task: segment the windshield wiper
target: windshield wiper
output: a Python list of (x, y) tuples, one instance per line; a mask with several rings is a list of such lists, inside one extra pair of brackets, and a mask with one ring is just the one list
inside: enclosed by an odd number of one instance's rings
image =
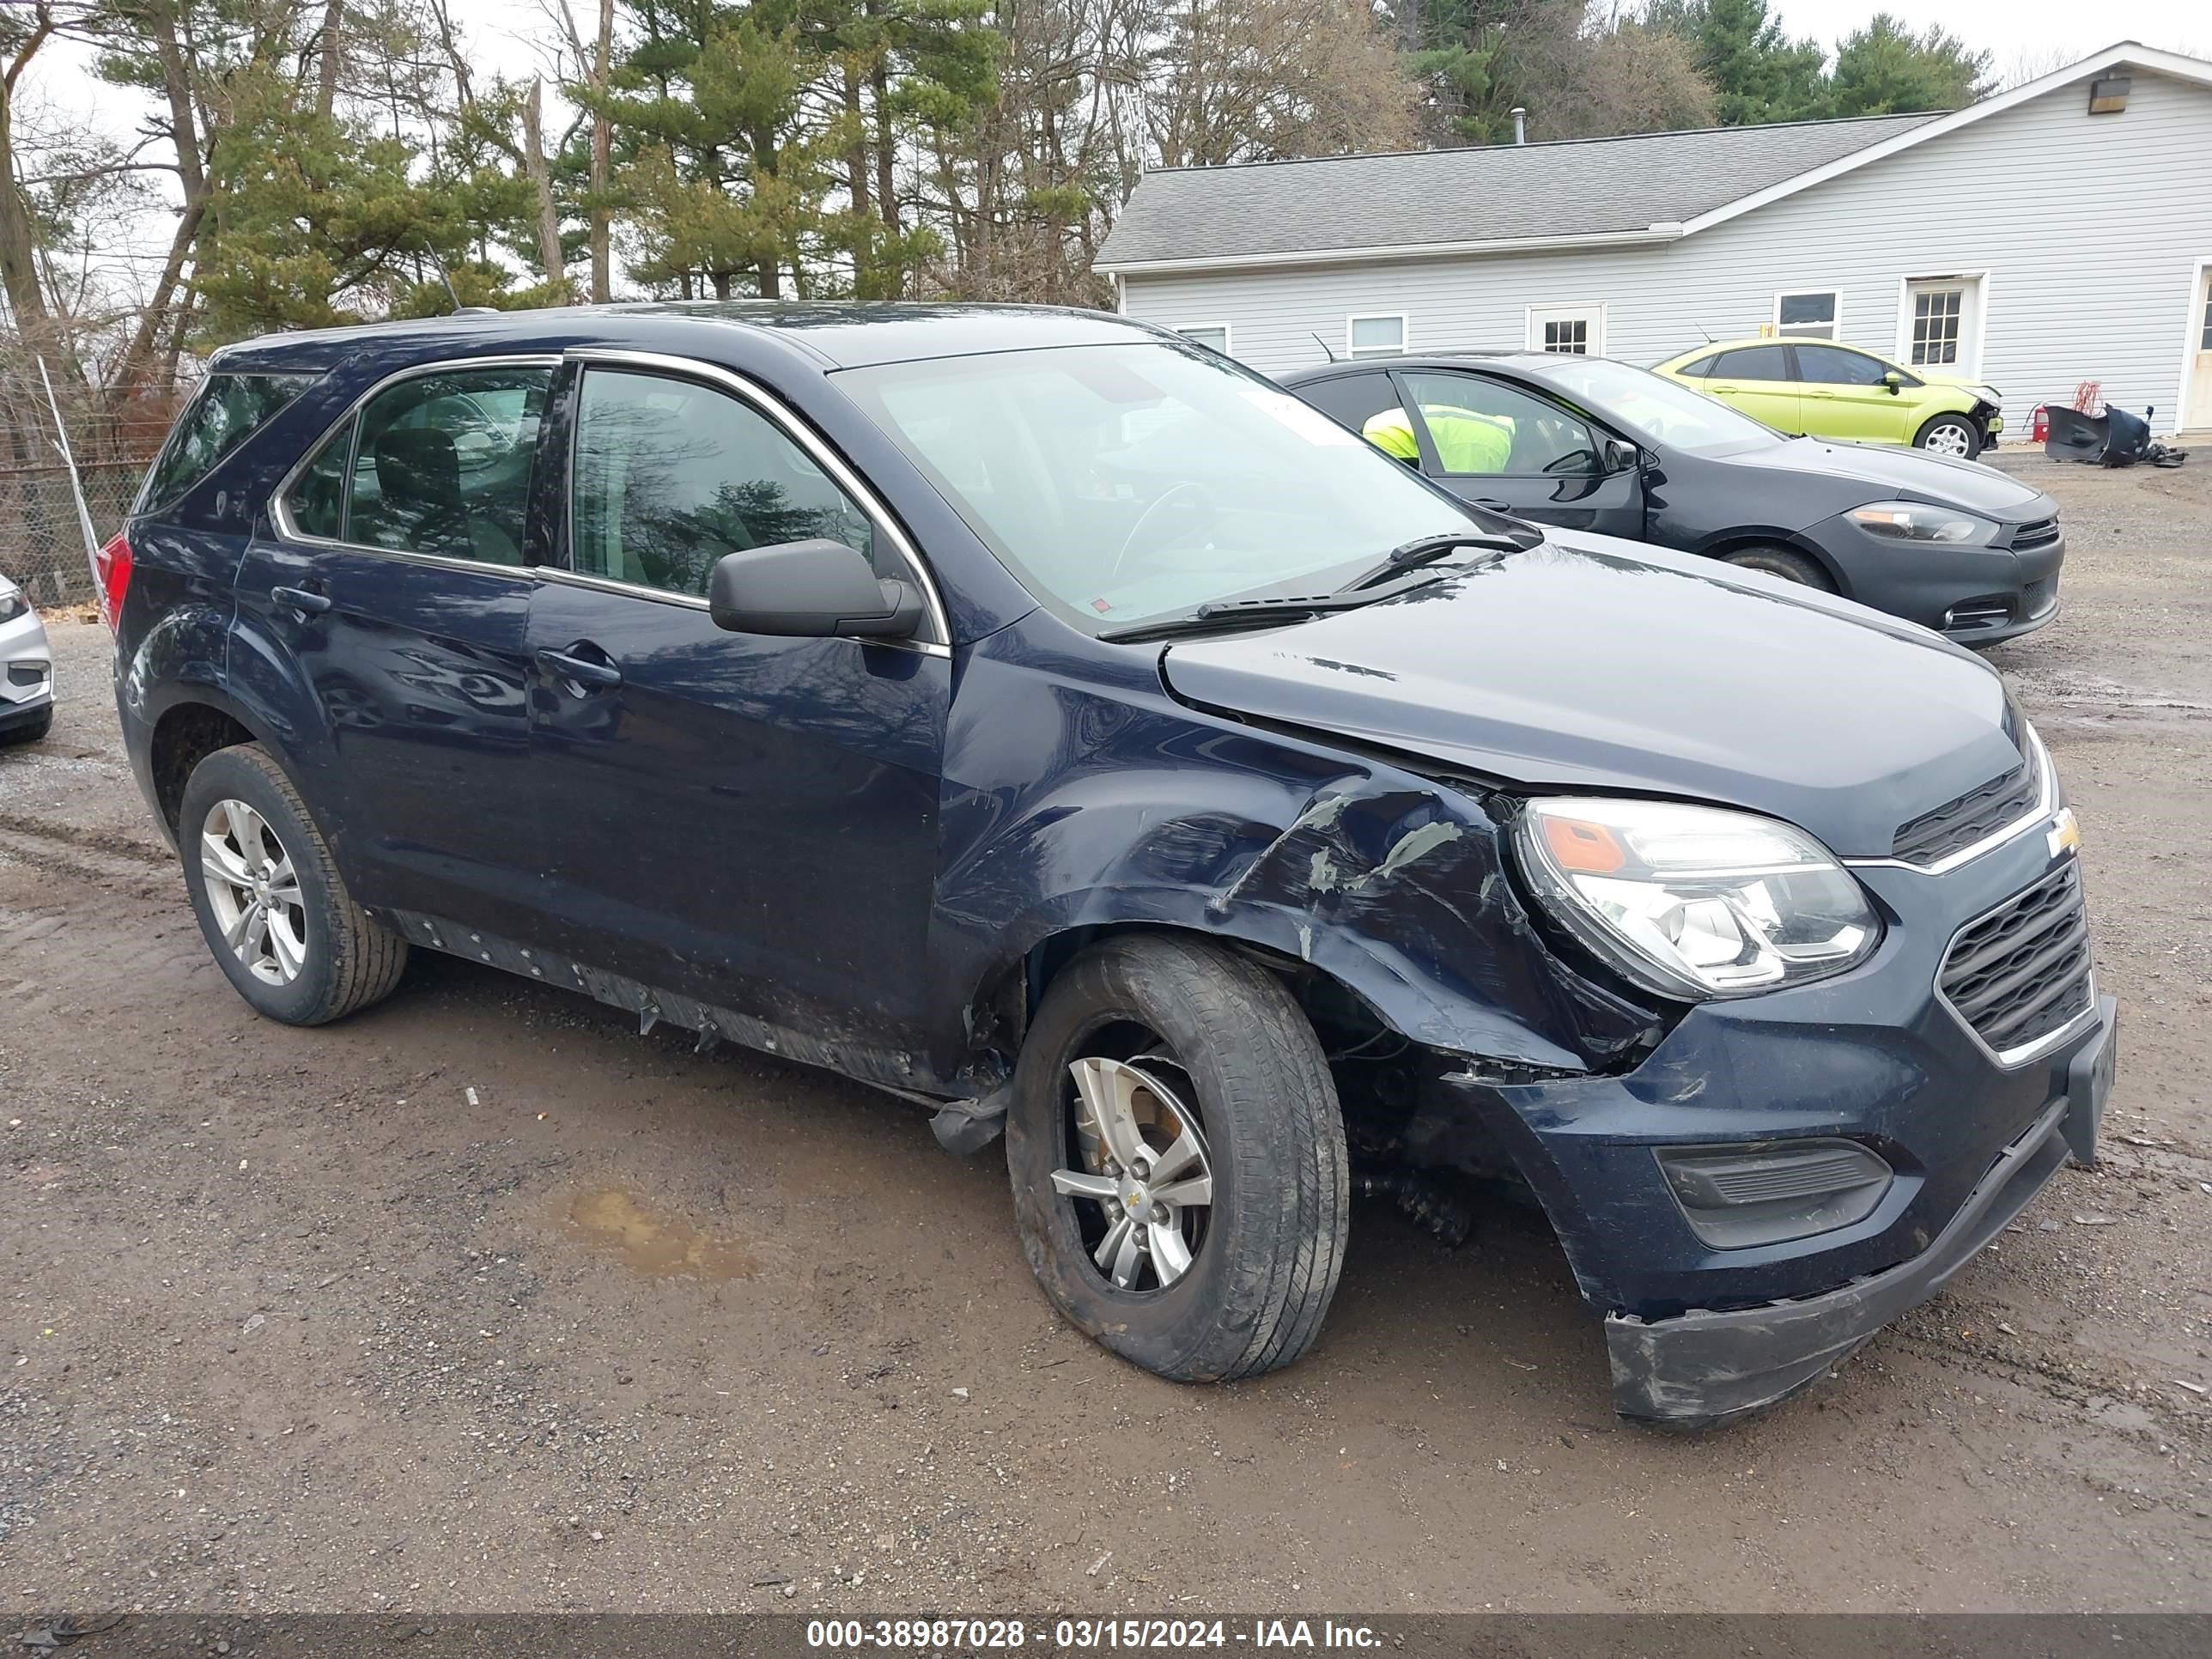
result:
[(1335, 591), (1340, 595), (1350, 594), (1433, 561), (1462, 548), (1472, 548), (1498, 553), (1524, 551), (1541, 539), (1540, 532), (1531, 540), (1509, 534), (1472, 531), (1447, 532), (1417, 538), (1395, 548), (1379, 562), (1359, 573)]
[(1381, 594), (1340, 592), (1310, 596), (1268, 596), (1246, 599), (1208, 602), (1187, 613), (1099, 632), (1095, 637), (1110, 642), (1129, 642), (1309, 619), (1316, 616), (1356, 608), (1386, 596)]

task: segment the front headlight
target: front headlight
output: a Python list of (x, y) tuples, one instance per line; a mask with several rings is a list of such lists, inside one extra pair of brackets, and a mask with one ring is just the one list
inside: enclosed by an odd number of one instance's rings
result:
[(1868, 533), (1891, 539), (1962, 546), (1983, 546), (1994, 538), (1999, 527), (1996, 523), (1962, 510), (1899, 501), (1869, 504), (1852, 510), (1845, 516)]
[(27, 612), (30, 608), (28, 603), (19, 592), (9, 590), (0, 592), (0, 623), (13, 621)]
[(1672, 999), (1699, 1000), (1747, 994), (1836, 975), (1867, 958), (1879, 942), (1882, 927), (1860, 885), (1817, 841), (1785, 823), (1747, 813), (1673, 803), (1591, 798), (1547, 798), (1530, 802), (1515, 830), (1520, 860), (1538, 895), (1558, 921), (1632, 981)]

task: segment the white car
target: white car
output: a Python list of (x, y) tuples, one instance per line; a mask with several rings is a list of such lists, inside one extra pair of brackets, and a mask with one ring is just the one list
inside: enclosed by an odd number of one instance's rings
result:
[(46, 736), (53, 718), (53, 676), (52, 651), (42, 622), (21, 590), (4, 575), (0, 575), (0, 745), (35, 741)]

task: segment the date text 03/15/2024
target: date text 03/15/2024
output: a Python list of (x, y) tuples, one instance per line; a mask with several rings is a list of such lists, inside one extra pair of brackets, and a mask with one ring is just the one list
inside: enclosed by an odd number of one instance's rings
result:
[(1216, 1649), (1240, 1646), (1256, 1649), (1369, 1649), (1384, 1646), (1388, 1638), (1367, 1625), (1320, 1619), (1256, 1619), (1247, 1621), (1196, 1619), (1057, 1619), (1048, 1623), (1017, 1618), (811, 1620), (806, 1627), (807, 1647), (829, 1650), (905, 1650), (933, 1651), (1036, 1647), (1063, 1650)]

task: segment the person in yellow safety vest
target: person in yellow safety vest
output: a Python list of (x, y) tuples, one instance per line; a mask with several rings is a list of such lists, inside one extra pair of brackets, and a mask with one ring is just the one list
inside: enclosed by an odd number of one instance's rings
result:
[[(1462, 474), (1503, 474), (1508, 468), (1514, 436), (1514, 423), (1506, 418), (1488, 416), (1455, 405), (1424, 405), (1422, 412), (1444, 471)], [(1405, 461), (1419, 462), (1419, 447), (1410, 420), (1401, 407), (1390, 407), (1365, 421), (1361, 435), (1386, 453)]]

